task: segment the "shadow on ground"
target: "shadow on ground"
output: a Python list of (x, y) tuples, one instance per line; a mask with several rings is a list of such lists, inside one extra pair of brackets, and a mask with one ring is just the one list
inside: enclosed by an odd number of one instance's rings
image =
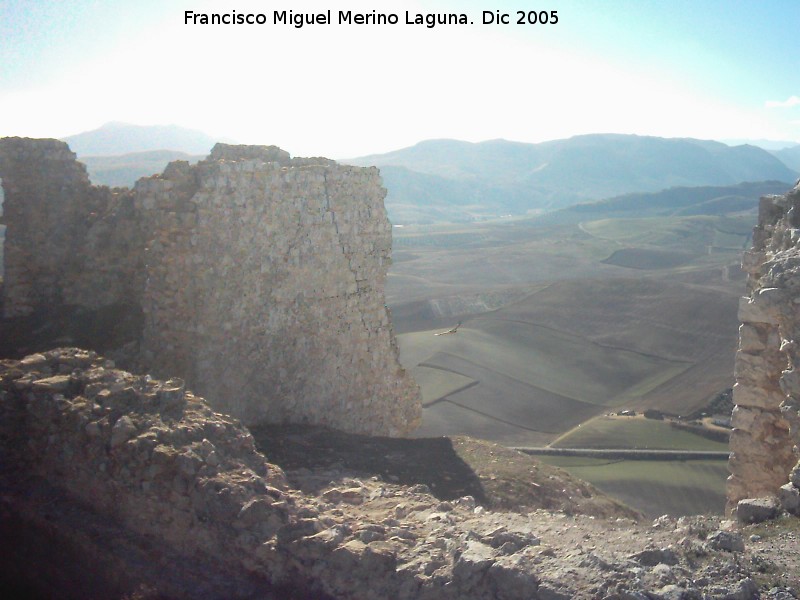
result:
[(406, 485), (426, 484), (439, 500), (453, 500), (470, 494), (482, 505), (489, 502), (478, 476), (456, 451), (450, 438), (443, 437), (435, 438), (407, 439), (349, 434), (321, 427), (294, 425), (262, 425), (251, 429), (258, 448), (270, 461), (289, 471), (301, 469), (320, 470), (324, 469), (343, 470), (370, 476), (380, 476), (384, 481)]
[(539, 462), (536, 458), (500, 445), (463, 436), (403, 439), (349, 434), (319, 426), (266, 424), (250, 428), (259, 451), (265, 455), (268, 461), (283, 468), (290, 479), (302, 480), (303, 491), (317, 494), (341, 476), (366, 477), (379, 476), (383, 481), (409, 486), (425, 484), (437, 499), (452, 500), (468, 495), (474, 497), (478, 504), (496, 510), (528, 511), (540, 508), (574, 514), (584, 514), (605, 517), (640, 518), (640, 514), (614, 500), (590, 485), (571, 476), (565, 471)]
[(117, 360), (123, 358), (121, 349), (130, 344), (137, 344), (143, 328), (144, 317), (140, 307), (132, 304), (127, 305), (119, 304), (107, 306), (94, 310), (55, 304), (47, 310), (42, 310), (30, 316), (0, 319), (0, 358), (21, 358), (32, 353), (46, 351), (58, 347), (74, 346), (96, 351), (109, 358)]

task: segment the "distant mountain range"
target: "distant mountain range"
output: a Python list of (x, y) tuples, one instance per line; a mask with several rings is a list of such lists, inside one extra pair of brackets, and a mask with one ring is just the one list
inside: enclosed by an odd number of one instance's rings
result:
[(798, 174), (770, 153), (758, 147), (747, 145), (731, 147), (719, 142), (682, 138), (671, 139), (620, 134), (593, 134), (535, 144), (497, 140), (475, 143), (452, 140), (431, 140), (397, 151), (342, 161), (352, 164), (380, 166), (388, 193), (387, 208), (394, 223), (471, 220), (477, 218), (551, 210), (578, 203), (606, 198), (632, 192), (653, 192), (677, 186), (729, 185), (747, 181), (776, 181), (792, 183)]
[(161, 150), (179, 151), (192, 155), (207, 155), (217, 141), (229, 141), (216, 139), (202, 132), (173, 125), (142, 126), (119, 122), (110, 122), (94, 130), (62, 138), (81, 159), (87, 156), (107, 156)]
[(183, 160), (194, 163), (208, 155), (211, 149), (217, 141), (232, 142), (227, 139), (216, 139), (203, 132), (172, 125), (141, 126), (119, 122), (109, 122), (97, 129), (62, 138), (86, 165), (93, 184), (130, 187), (141, 177), (161, 173), (169, 162)]
[(756, 139), (747, 139), (742, 138), (738, 139), (727, 139), (719, 140), (730, 146), (749, 145), (756, 146), (771, 152), (799, 145), (797, 142), (786, 140)]
[[(731, 146), (718, 142), (684, 138), (673, 139), (619, 134), (593, 134), (535, 144), (497, 140), (475, 143), (453, 140), (430, 140), (393, 152), (340, 161), (350, 164), (379, 166), (388, 192), (386, 203), (390, 218), (395, 224), (464, 221), (508, 215), (534, 214), (629, 193), (655, 192), (675, 187), (724, 186), (759, 181), (795, 182), (800, 170), (800, 146), (768, 151), (752, 145)], [(207, 155), (217, 140), (200, 131), (174, 126), (142, 126), (113, 122), (94, 130), (63, 138), (87, 166), (93, 182), (113, 186), (131, 186), (139, 177), (160, 173), (171, 160), (196, 161)]]
[(789, 167), (794, 170), (800, 172), (800, 145), (795, 146), (773, 151), (770, 152)]

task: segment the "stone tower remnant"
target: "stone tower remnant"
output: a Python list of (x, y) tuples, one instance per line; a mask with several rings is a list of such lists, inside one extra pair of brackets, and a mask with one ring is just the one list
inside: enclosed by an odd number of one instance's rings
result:
[(790, 472), (798, 460), (796, 448), (800, 441), (800, 307), (800, 183), (786, 195), (761, 197), (758, 224), (754, 231), (752, 249), (744, 254), (743, 268), (748, 274), (748, 296), (741, 298), (739, 310), (740, 338), (735, 367), (733, 430), (730, 443), (731, 453), (729, 462), (728, 507), (733, 508), (741, 499), (779, 495), (780, 488), (789, 481)]
[(351, 432), (392, 435), (404, 434), (418, 425), (421, 411), (419, 389), (399, 364), (397, 347), (384, 297), (384, 285), (391, 254), (391, 230), (383, 203), (385, 195), (377, 169), (345, 166), (324, 158), (294, 158), (277, 147), (216, 145), (208, 158), (193, 166), (181, 161), (169, 164), (163, 174), (139, 180), (132, 190), (91, 186), (85, 170), (64, 142), (6, 137), (0, 141), (0, 176), (5, 194), (3, 221), (6, 225), (4, 308), (6, 317), (25, 316), (63, 306), (94, 308), (115, 304), (135, 304), (145, 313), (139, 362), (155, 374), (179, 375), (220, 409), (250, 424), (263, 421), (323, 424)]

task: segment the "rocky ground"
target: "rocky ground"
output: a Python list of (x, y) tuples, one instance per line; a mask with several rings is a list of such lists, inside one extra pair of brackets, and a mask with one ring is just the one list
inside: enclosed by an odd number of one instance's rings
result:
[(762, 524), (745, 526), (717, 517), (700, 516), (676, 518), (664, 516), (651, 522), (607, 497), (589, 485), (528, 456), (497, 445), (462, 437), (412, 440), (355, 436), (317, 427), (297, 426), (264, 426), (253, 431), (257, 446), (274, 462), (282, 466), (291, 484), (325, 502), (332, 527), (355, 534), (359, 546), (379, 548), (413, 565), (432, 578), (448, 563), (448, 555), (457, 556), (453, 573), (484, 581), (490, 572), (510, 566), (518, 575), (486, 589), (499, 598), (518, 597), (538, 598), (701, 599), (800, 598), (800, 520), (789, 516)]
[(308, 494), (319, 494), (329, 482), (347, 476), (379, 480), (402, 486), (425, 485), (434, 497), (441, 501), (451, 501), (468, 495), (486, 509), (524, 511), (542, 508), (572, 514), (582, 514), (600, 517), (622, 517), (638, 519), (641, 515), (585, 482), (570, 475), (565, 471), (542, 463), (530, 456), (493, 443), (462, 436), (412, 439), (355, 435), (317, 426), (289, 425), (264, 425), (251, 429), (257, 446), (270, 462), (281, 466), (293, 484)]
[(787, 516), (759, 525), (742, 526), (713, 517), (663, 518), (647, 522), (586, 484), (513, 451), (467, 438), (414, 440), (351, 436), (319, 428), (268, 426), (249, 431), (186, 390), (178, 379), (165, 382), (126, 373), (96, 354), (74, 349), (62, 349), (0, 363), (0, 523), (5, 541), (0, 585), (16, 585), (12, 592), (31, 586), (31, 577), (45, 577), (50, 598), (276, 598), (565, 600), (570, 599), (784, 599), (800, 597), (799, 520)]

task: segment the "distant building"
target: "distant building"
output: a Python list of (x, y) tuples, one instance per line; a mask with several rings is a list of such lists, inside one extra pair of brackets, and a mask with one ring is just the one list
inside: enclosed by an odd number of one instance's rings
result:
[(644, 411), (644, 417), (648, 419), (663, 420), (664, 416), (662, 412), (654, 409), (649, 409)]
[(732, 428), (731, 421), (731, 415), (721, 414), (714, 414), (711, 418), (712, 424), (718, 426), (728, 428)]

